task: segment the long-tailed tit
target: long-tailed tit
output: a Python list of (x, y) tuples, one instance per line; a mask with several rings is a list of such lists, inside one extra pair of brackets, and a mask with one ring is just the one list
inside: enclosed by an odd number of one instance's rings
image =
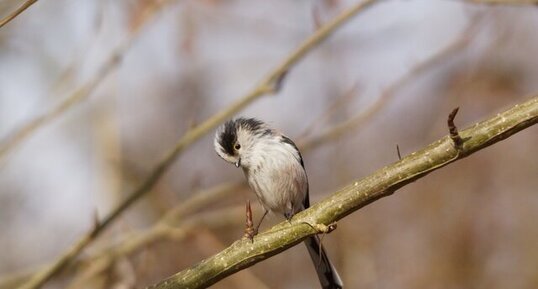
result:
[[(265, 211), (258, 226), (269, 211), (282, 214), (289, 220), (294, 214), (309, 207), (309, 190), (308, 181), (301, 154), (293, 141), (281, 133), (261, 121), (251, 118), (240, 118), (226, 122), (217, 130), (214, 142), (215, 150), (221, 158), (242, 168), (250, 186), (254, 191)], [(343, 288), (342, 281), (326, 254), (317, 236), (313, 236), (304, 240), (317, 272), (322, 288), (327, 289)]]

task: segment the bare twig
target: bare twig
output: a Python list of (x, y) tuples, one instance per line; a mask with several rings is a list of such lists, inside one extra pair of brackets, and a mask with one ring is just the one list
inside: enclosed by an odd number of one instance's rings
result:
[(455, 149), (451, 137), (447, 136), (408, 156), (397, 162), (383, 168), (363, 179), (358, 180), (336, 192), (324, 200), (295, 215), (291, 222), (286, 221), (255, 237), (253, 243), (247, 240), (240, 240), (235, 242), (229, 247), (217, 254), (148, 288), (163, 289), (188, 288), (205, 288), (217, 282), (223, 278), (281, 252), (299, 243), (308, 237), (319, 233), (316, 224), (331, 224), (359, 209), (379, 199), (390, 195), (400, 188), (419, 179), (436, 170), (507, 138), (522, 130), (538, 123), (538, 94), (528, 101), (518, 105), (485, 121), (476, 124), (460, 132), (463, 138), (468, 139), (460, 150)]
[(144, 12), (142, 17), (131, 30), (129, 35), (110, 55), (92, 78), (82, 85), (74, 90), (74, 92), (56, 106), (51, 109), (27, 122), (5, 139), (0, 141), (0, 160), (37, 131), (45, 126), (69, 110), (76, 105), (82, 102), (90, 97), (92, 93), (105, 78), (118, 67), (124, 55), (136, 38), (144, 25), (166, 4), (174, 0), (164, 0), (162, 1), (156, 1), (154, 5), (149, 5)]
[(319, 142), (323, 142), (328, 138), (337, 138), (349, 131), (351, 129), (356, 129), (364, 124), (379, 112), (397, 93), (401, 89), (414, 80), (419, 75), (431, 68), (435, 67), (441, 62), (451, 56), (456, 52), (461, 50), (469, 44), (477, 28), (479, 18), (475, 17), (461, 35), (443, 49), (412, 67), (409, 72), (385, 89), (373, 104), (353, 117), (332, 127), (306, 142), (302, 143), (301, 147), (307, 149), (313, 146), (317, 146)]
[(321, 27), (301, 44), (285, 61), (272, 72), (260, 86), (262, 91), (267, 91), (272, 93), (276, 92), (275, 87), (283, 77), (283, 76), (291, 67), (294, 64), (303, 58), (307, 52), (327, 38), (336, 29), (348, 21), (359, 12), (364, 10), (379, 1), (375, 0), (365, 0), (348, 9)]
[[(74, 282), (73, 288), (76, 288), (78, 283), (83, 282), (90, 279), (94, 276), (104, 272), (113, 265), (114, 261), (118, 258), (124, 257), (163, 239), (170, 239), (173, 235), (170, 230), (170, 226), (179, 226), (181, 230), (185, 230), (183, 220), (186, 216), (204, 208), (210, 204), (227, 197), (234, 193), (247, 188), (245, 181), (240, 183), (226, 183), (217, 185), (211, 188), (193, 193), (189, 198), (179, 203), (165, 214), (151, 228), (131, 235), (125, 236), (124, 241), (122, 241), (112, 247), (105, 249), (86, 259), (76, 260), (74, 264), (78, 267), (84, 264), (92, 264), (90, 265), (84, 265), (84, 271)], [(335, 139), (333, 138), (327, 138), (311, 146), (306, 147), (300, 150), (305, 154), (314, 149)], [(27, 272), (19, 276), (17, 285), (21, 284), (35, 273)], [(6, 279), (4, 282), (0, 281), (0, 289), (17, 287)], [(179, 241), (182, 237), (173, 239)], [(308, 138), (305, 142), (309, 142)]]
[[(211, 189), (206, 193), (197, 193), (192, 195), (194, 196), (170, 211), (157, 225), (145, 233), (140, 234), (140, 236), (134, 238), (128, 237), (128, 242), (120, 244), (118, 247), (130, 248), (130, 250), (120, 250), (115, 252), (133, 253), (137, 248), (141, 248), (164, 237), (171, 236), (168, 234), (164, 234), (170, 230), (163, 230), (161, 224), (171, 223), (176, 222), (189, 213), (194, 211), (202, 207), (206, 204), (226, 196), (235, 189), (238, 189), (242, 186), (238, 184), (236, 185), (224, 185)], [(325, 138), (311, 146), (308, 145), (302, 149), (305, 152), (335, 138)], [(457, 47), (462, 48), (458, 44), (465, 41), (471, 34), (468, 32), (464, 33), (465, 39), (460, 39), (450, 46), (448, 50), (452, 47), (456, 50)], [(434, 61), (429, 59), (424, 62), (434, 64), (440, 61), (438, 60)], [(340, 126), (338, 125), (328, 130), (331, 131), (337, 130)], [(124, 256), (120, 253), (117, 253), (109, 256)], [(413, 75), (416, 75), (415, 69), (411, 69)], [(444, 58), (445, 52), (441, 52)], [(307, 144), (311, 142), (307, 140)], [(417, 65), (422, 67), (422, 64)], [(108, 265), (112, 264), (110, 261)]]
[(290, 69), (295, 64), (305, 56), (310, 51), (324, 40), (338, 28), (359, 12), (374, 4), (377, 0), (366, 0), (345, 11), (322, 27), (309, 37), (295, 50), (255, 88), (245, 96), (237, 100), (225, 109), (217, 113), (202, 123), (188, 131), (176, 144), (174, 148), (160, 161), (150, 175), (121, 203), (92, 230), (84, 236), (62, 255), (53, 265), (38, 273), (27, 283), (18, 289), (34, 289), (40, 287), (74, 258), (94, 239), (129, 207), (152, 189), (155, 184), (185, 148), (199, 139), (212, 129), (256, 99), (264, 95), (277, 92), (285, 75)]
[(251, 209), (250, 200), (247, 200), (246, 205), (246, 220), (244, 238), (250, 239), (252, 243), (254, 237), (257, 233), (255, 230), (252, 219), (252, 211)]
[[(84, 263), (97, 263), (85, 269), (84, 278), (88, 279), (95, 275), (103, 272), (111, 266), (114, 260), (132, 253), (164, 238), (169, 238), (171, 234), (166, 234), (164, 229), (173, 225), (182, 228), (184, 227), (182, 220), (188, 215), (206, 207), (210, 204), (227, 197), (233, 193), (248, 188), (245, 182), (239, 183), (225, 183), (194, 193), (187, 199), (178, 204), (167, 212), (157, 223), (147, 230), (125, 237), (123, 241), (113, 247), (98, 253), (89, 260), (83, 260)], [(333, 138), (326, 138), (322, 141), (318, 142), (312, 146), (305, 147), (302, 151), (304, 154), (317, 147), (335, 139)], [(305, 142), (309, 142), (308, 138)]]
[[(123, 247), (132, 248), (132, 250), (143, 247), (148, 242), (152, 242), (164, 234), (159, 233), (160, 224), (170, 224), (176, 222), (189, 213), (198, 209), (208, 203), (222, 198), (245, 184), (227, 185), (210, 189), (208, 193), (197, 193), (191, 198), (179, 205), (166, 214), (158, 224), (145, 232), (146, 237), (134, 238), (127, 238), (126, 242), (122, 242), (119, 246)], [(469, 33), (465, 32), (463, 39), (458, 40), (440, 53), (442, 55), (433, 56), (435, 60), (429, 59), (424, 61), (430, 65), (419, 64), (418, 67), (427, 67), (439, 62), (439, 58), (450, 55), (449, 51), (457, 51), (458, 48), (463, 47), (466, 42)], [(317, 138), (310, 138), (299, 144), (303, 153), (304, 153), (336, 138), (327, 137), (323, 138), (315, 137)], [(329, 129), (326, 135), (333, 135), (338, 133), (347, 121)], [(419, 69), (415, 68), (412, 74), (416, 75)], [(400, 81), (397, 83), (406, 83), (408, 81)], [(400, 87), (402, 85), (394, 85), (391, 87)], [(358, 125), (363, 122), (354, 122)], [(392, 88), (387, 91), (397, 90)], [(406, 76), (406, 79), (413, 79), (411, 78)], [(141, 242), (138, 240), (146, 240)], [(105, 256), (108, 253), (104, 252)]]
[(234, 206), (193, 215), (185, 220), (177, 221), (178, 225), (174, 226), (170, 224), (158, 223), (149, 230), (133, 233), (121, 243), (87, 260), (82, 261), (78, 265), (83, 269), (82, 273), (77, 276), (68, 289), (80, 288), (85, 288), (84, 283), (105, 272), (119, 259), (130, 255), (157, 242), (169, 240), (170, 241), (179, 242), (183, 240), (194, 233), (202, 227), (210, 229), (213, 228), (224, 228), (228, 226), (236, 226), (240, 224), (241, 216), (244, 212), (244, 206)]
[[(164, 228), (174, 225), (183, 228), (184, 226), (182, 221), (184, 217), (217, 201), (225, 198), (236, 192), (248, 188), (245, 182), (240, 183), (226, 183), (194, 193), (187, 199), (183, 201), (167, 212), (157, 223), (147, 230), (125, 237), (123, 241), (113, 247), (98, 253), (88, 260), (83, 260), (84, 263), (97, 263), (84, 270), (88, 272), (83, 273), (84, 279), (88, 279), (107, 270), (113, 264), (114, 260), (132, 253), (164, 238), (169, 238), (171, 234), (166, 234)], [(333, 138), (326, 138), (322, 141), (318, 142), (314, 145), (306, 147), (301, 150), (304, 154), (317, 147), (335, 139)], [(305, 142), (309, 142), (308, 138)]]
[(357, 95), (358, 88), (358, 84), (355, 83), (347, 90), (342, 94), (336, 97), (336, 98), (328, 107), (322, 114), (315, 119), (304, 129), (299, 138), (299, 142), (302, 142), (302, 140), (311, 134), (319, 124), (324, 122), (338, 111), (338, 109), (347, 104)]
[(157, 225), (167, 225), (169, 226), (177, 224), (186, 216), (204, 208), (216, 200), (223, 199), (246, 188), (246, 183), (223, 183), (210, 188), (193, 193), (191, 197), (180, 203), (166, 213), (157, 223)]
[(1, 28), (27, 9), (36, 2), (39, 0), (27, 0), (19, 7), (11, 13), (2, 19), (0, 21), (0, 28)]
[[(215, 211), (210, 214), (205, 213), (196, 215), (187, 219), (186, 216), (202, 209), (219, 199), (222, 199), (246, 188), (246, 184), (242, 183), (224, 183), (208, 189), (193, 193), (191, 197), (172, 208), (157, 222), (150, 228), (124, 237), (122, 241), (112, 247), (105, 249), (91, 257), (81, 261), (77, 261), (76, 265), (88, 264), (77, 279), (72, 287), (75, 288), (80, 283), (104, 272), (112, 266), (117, 259), (128, 256), (156, 242), (168, 239), (176, 241), (181, 241), (191, 231), (208, 224), (212, 227), (223, 226), (230, 224), (234, 224), (239, 221), (239, 207), (237, 207), (216, 211), (221, 212), (233, 211), (234, 216), (238, 216), (235, 220), (227, 217), (228, 213), (221, 215), (216, 214)], [(220, 220), (211, 221), (208, 216), (217, 218)], [(200, 223), (198, 220), (204, 220)], [(228, 220), (227, 224), (224, 220)]]
[(449, 114), (448, 118), (447, 123), (449, 130), (449, 135), (453, 142), (457, 150), (461, 149), (463, 142), (462, 138), (459, 134), (458, 130), (454, 123), (454, 119), (459, 109), (459, 107), (457, 107)]

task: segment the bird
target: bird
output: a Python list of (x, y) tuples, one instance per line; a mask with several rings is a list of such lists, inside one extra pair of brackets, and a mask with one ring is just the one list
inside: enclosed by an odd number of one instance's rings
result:
[[(216, 130), (214, 141), (214, 147), (219, 157), (241, 169), (264, 210), (263, 214), (255, 230), (255, 233), (268, 212), (283, 215), (288, 221), (297, 213), (309, 207), (309, 184), (302, 156), (296, 144), (288, 137), (276, 129), (271, 127), (266, 123), (255, 118), (241, 118), (228, 120)], [(317, 235), (309, 237), (304, 241), (317, 273), (322, 289), (338, 289), (343, 288), (342, 280), (327, 255)]]

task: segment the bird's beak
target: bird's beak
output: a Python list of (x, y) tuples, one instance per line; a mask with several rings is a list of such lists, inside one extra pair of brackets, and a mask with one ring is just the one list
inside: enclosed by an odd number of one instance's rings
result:
[(241, 165), (241, 160), (239, 157), (239, 159), (236, 163), (235, 161), (235, 166), (238, 167)]

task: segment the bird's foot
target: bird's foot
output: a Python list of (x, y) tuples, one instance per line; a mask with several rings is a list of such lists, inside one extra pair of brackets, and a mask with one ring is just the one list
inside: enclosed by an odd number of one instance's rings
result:
[(295, 214), (293, 213), (284, 213), (284, 215), (287, 221), (291, 223), (291, 220)]

